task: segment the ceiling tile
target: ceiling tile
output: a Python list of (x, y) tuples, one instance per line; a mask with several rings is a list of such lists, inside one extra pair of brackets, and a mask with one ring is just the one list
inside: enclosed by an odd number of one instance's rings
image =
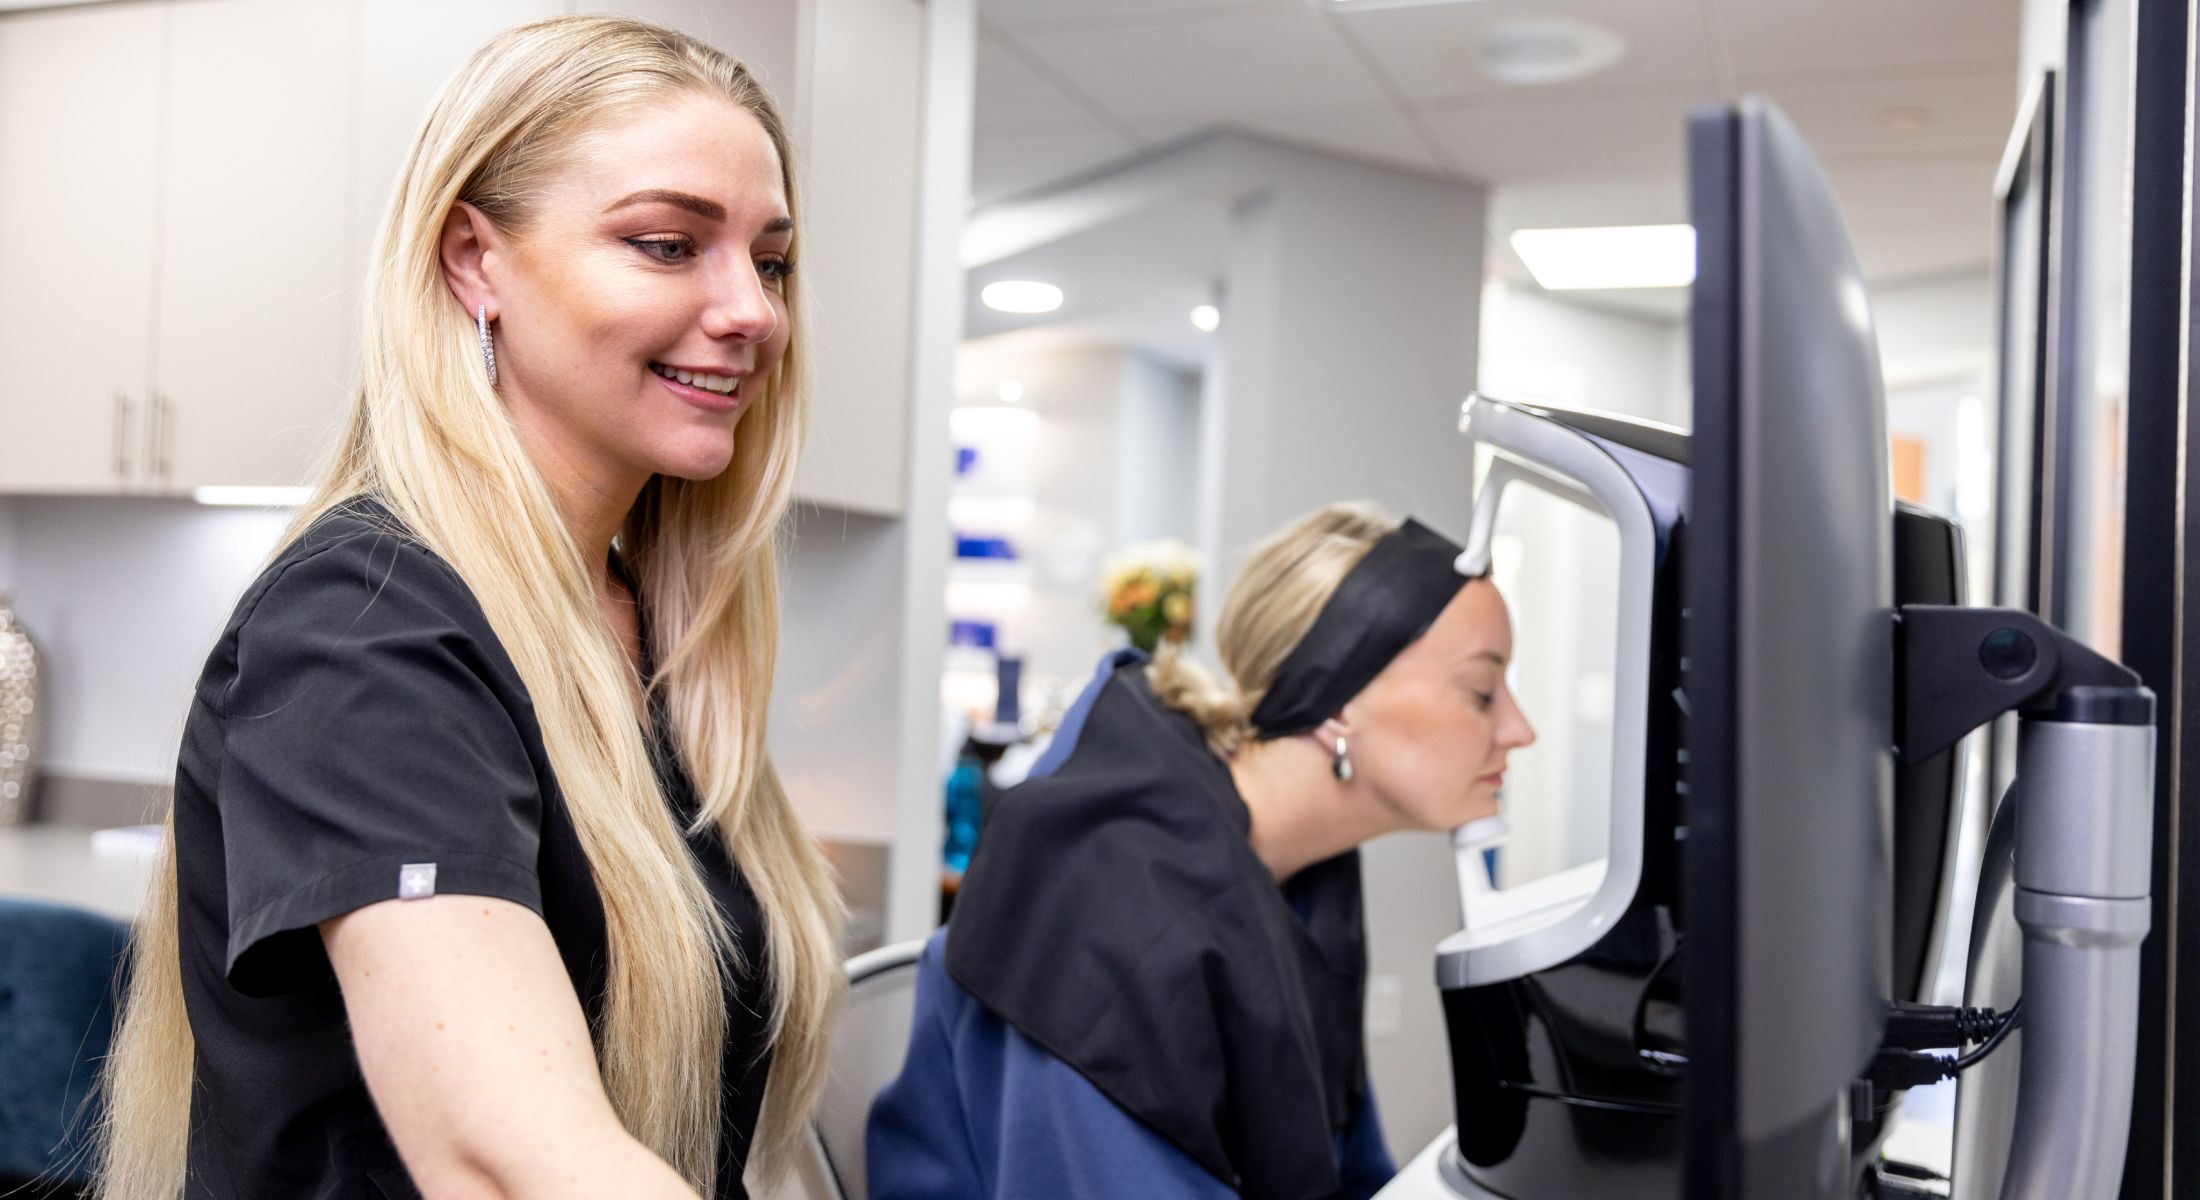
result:
[(1084, 94), (1115, 115), (1130, 120), (1181, 118), (1214, 122), (1270, 112), (1298, 112), (1325, 107), (1374, 108), (1387, 102), (1376, 83), (1326, 20), (1303, 3), (1279, 11), (1212, 14), (1165, 23), (1019, 35), (1021, 44)]
[(1982, 264), (1991, 259), (1995, 204), (1993, 186), (1999, 160), (1997, 152), (1958, 155), (1926, 154), (1896, 159), (1826, 159), (1824, 164), (1865, 274), (1871, 278), (1901, 277)]
[(1468, 177), (1493, 182), (1600, 173), (1678, 170), (1683, 161), (1686, 116), (1704, 98), (1695, 89), (1644, 89), (1638, 92), (1536, 99), (1516, 97), (1431, 110), (1423, 116), (1455, 163)]
[(1095, 117), (1060, 87), (1026, 62), (1011, 39), (995, 34), (981, 35), (976, 48), (975, 94), (975, 126), (978, 132), (1043, 130), (1092, 122)]
[[(1648, 84), (1691, 84), (1715, 93), (1714, 66), (1697, 0), (1573, 0), (1562, 7), (1495, 2), (1341, 12), (1332, 17), (1348, 35), (1360, 41), (1404, 94), (1420, 102), (1503, 94), (1541, 97)], [(1560, 15), (1609, 28), (1627, 41), (1626, 55), (1602, 74), (1578, 82), (1528, 87), (1500, 82), (1484, 74), (1476, 62), (1483, 39), (1507, 22)]]
[[(1963, 150), (1997, 151), (2006, 142), (2018, 105), (2017, 70), (2012, 61), (1957, 70), (1904, 70), (1835, 78), (1804, 79), (1747, 77), (1740, 81), (1741, 90), (1767, 95), (1794, 123), (1819, 156)], [(1925, 121), (1913, 128), (1888, 120), (1890, 110), (1916, 110)]]
[(1807, 75), (1866, 67), (1917, 66), (1971, 62), (2015, 63), (2019, 53), (2021, 7), (2017, 0), (1712, 0), (1721, 40), (1736, 74)]
[(980, 23), (1015, 32), (1046, 29), (1063, 30), (1170, 21), (1220, 13), (1304, 10), (1306, 0), (978, 0)]

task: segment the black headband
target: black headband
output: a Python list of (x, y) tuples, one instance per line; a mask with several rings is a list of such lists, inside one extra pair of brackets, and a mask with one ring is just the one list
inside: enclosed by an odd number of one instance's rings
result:
[(1308, 631), (1287, 656), (1250, 719), (1258, 737), (1264, 740), (1312, 731), (1335, 714), (1427, 629), (1468, 579), (1456, 566), (1462, 547), (1410, 518), (1380, 541), (1345, 576)]

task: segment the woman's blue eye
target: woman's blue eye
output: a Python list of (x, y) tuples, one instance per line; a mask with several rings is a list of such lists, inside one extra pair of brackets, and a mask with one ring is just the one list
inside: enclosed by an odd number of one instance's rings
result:
[(686, 238), (628, 238), (623, 240), (654, 260), (669, 263), (678, 261), (688, 254), (690, 248)]
[(794, 272), (794, 264), (786, 259), (771, 258), (758, 261), (757, 266), (760, 276), (768, 282), (781, 283)]

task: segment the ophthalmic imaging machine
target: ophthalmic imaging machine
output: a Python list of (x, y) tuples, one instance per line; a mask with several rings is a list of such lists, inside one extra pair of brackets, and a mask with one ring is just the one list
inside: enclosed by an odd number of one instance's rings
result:
[[(1687, 140), (1699, 269), (1691, 297), (1693, 430), (1475, 397), (1461, 415), (1481, 476), (1464, 564), (1519, 590), (1518, 690), (1547, 737), (1512, 776), (1545, 772), (1534, 800), (1456, 834), (1464, 927), (1435, 949), (1453, 1072), (1456, 1124), (1384, 1190), (1385, 1200), (1638, 1200), (1644, 1198), (1824, 1200), (1949, 1194), (1981, 1200), (2091, 1200), (2116, 1194), (2130, 1118), (2140, 945), (2147, 932), (2155, 703), (2134, 675), (2024, 611), (1962, 606), (1962, 544), (1951, 521), (1891, 500), (1879, 355), (1861, 279), (1823, 173), (1788, 122), (1753, 99), (1692, 117)], [(1954, 854), (1961, 739), (2014, 712), (2018, 772), (1978, 856)], [(1890, 1116), (1906, 1089), (1959, 1079), (1951, 1179), (1926, 1180), (1880, 1160)], [(1942, 948), (1968, 958), (1968, 1006), (1928, 1005), (1928, 965)]]

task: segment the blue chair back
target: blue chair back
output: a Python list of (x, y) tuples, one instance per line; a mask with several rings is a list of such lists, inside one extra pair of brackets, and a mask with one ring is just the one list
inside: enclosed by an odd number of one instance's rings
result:
[(115, 982), (128, 939), (128, 927), (108, 917), (71, 907), (0, 898), (0, 1065), (0, 1176), (63, 1183), (86, 1183), (90, 1167), (88, 1142), (98, 1114), (86, 1103), (113, 1038)]

